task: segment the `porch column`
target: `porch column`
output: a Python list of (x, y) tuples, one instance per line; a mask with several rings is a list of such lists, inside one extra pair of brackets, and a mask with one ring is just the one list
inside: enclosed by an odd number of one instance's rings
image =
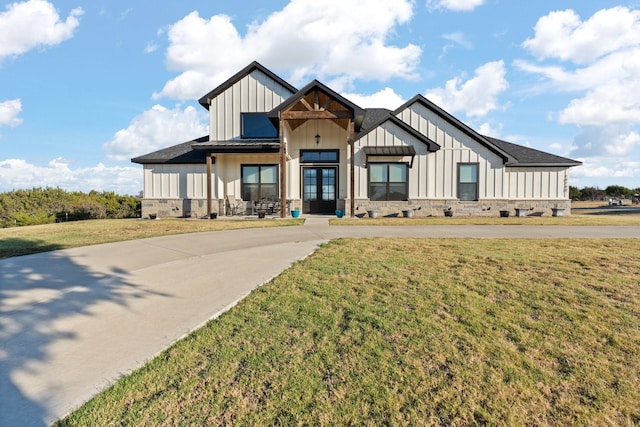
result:
[(280, 117), (279, 124), (280, 146), (280, 200), (280, 217), (285, 218), (287, 213), (286, 210), (286, 194), (287, 190), (286, 179), (287, 176), (286, 171), (286, 153), (284, 141), (284, 120)]
[(350, 204), (351, 218), (355, 218), (355, 174), (354, 176), (355, 171), (354, 144), (355, 144), (354, 137), (354, 122), (350, 120), (349, 125), (349, 131), (348, 142), (350, 146), (350, 155), (351, 159), (350, 166)]
[(207, 185), (207, 217), (210, 218), (212, 211), (212, 155), (209, 153), (207, 153), (206, 158), (206, 163)]

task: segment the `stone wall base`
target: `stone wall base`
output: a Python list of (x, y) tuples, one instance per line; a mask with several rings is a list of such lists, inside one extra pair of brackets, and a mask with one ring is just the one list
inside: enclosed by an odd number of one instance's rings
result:
[[(415, 200), (391, 202), (373, 202), (367, 199), (360, 199), (355, 201), (355, 216), (367, 216), (368, 210), (377, 210), (378, 217), (391, 216), (403, 216), (403, 211), (412, 209), (414, 217), (432, 217), (445, 216), (445, 211), (450, 212), (452, 216), (461, 217), (501, 217), (501, 211), (507, 211), (509, 216), (571, 216), (571, 204), (569, 200), (485, 200), (474, 202), (462, 202), (458, 200)], [(143, 199), (141, 217), (147, 219), (153, 216), (160, 218), (208, 218), (207, 203), (206, 199)], [(222, 216), (226, 214), (225, 199), (213, 199), (212, 211)], [(350, 204), (348, 200), (338, 200), (337, 209), (345, 210), (345, 216), (350, 216)], [(291, 209), (301, 208), (301, 200), (292, 200)], [(236, 213), (250, 215), (250, 212), (245, 212), (245, 207), (240, 203)]]
[(507, 211), (509, 216), (569, 216), (571, 212), (571, 204), (569, 200), (485, 200), (470, 202), (464, 202), (457, 200), (415, 200), (392, 202), (373, 202), (367, 199), (355, 200), (355, 216), (367, 216), (368, 210), (377, 210), (378, 217), (391, 216), (403, 216), (403, 211), (412, 209), (414, 217), (439, 217), (446, 216), (445, 212), (450, 212), (450, 215), (458, 217), (501, 217), (501, 211)]
[[(141, 218), (148, 219), (155, 215), (158, 218), (201, 218), (208, 217), (207, 206), (207, 199), (147, 199), (145, 197), (142, 201)], [(213, 199), (213, 212), (222, 214), (224, 211), (224, 200)]]

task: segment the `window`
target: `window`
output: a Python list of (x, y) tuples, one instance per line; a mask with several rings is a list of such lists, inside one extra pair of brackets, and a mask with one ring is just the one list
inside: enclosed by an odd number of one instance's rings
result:
[(339, 150), (301, 150), (300, 154), (301, 158), (301, 163), (339, 163)]
[(371, 201), (400, 201), (408, 199), (408, 183), (407, 179), (408, 173), (408, 164), (404, 163), (369, 163), (369, 197)]
[(278, 138), (278, 131), (271, 121), (269, 119), (266, 113), (241, 113), (241, 138), (247, 139)]
[(478, 163), (462, 163), (458, 165), (458, 198), (463, 201), (478, 201)]
[(278, 165), (243, 165), (241, 170), (242, 176), (242, 199), (246, 201), (254, 201), (263, 199), (278, 200)]

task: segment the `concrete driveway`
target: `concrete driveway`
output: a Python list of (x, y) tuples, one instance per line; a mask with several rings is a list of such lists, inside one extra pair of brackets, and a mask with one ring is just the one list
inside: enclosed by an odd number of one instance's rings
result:
[(329, 227), (326, 218), (308, 218), (304, 226), (227, 231), (170, 236), (94, 246), (0, 260), (0, 426), (46, 426), (64, 416), (123, 375), (140, 366), (177, 340), (227, 310), (258, 286), (267, 282), (296, 261), (310, 254), (322, 243), (337, 237), (416, 237), (531, 238), (586, 237), (605, 238), (640, 237), (640, 227), (485, 226), (371, 227)]

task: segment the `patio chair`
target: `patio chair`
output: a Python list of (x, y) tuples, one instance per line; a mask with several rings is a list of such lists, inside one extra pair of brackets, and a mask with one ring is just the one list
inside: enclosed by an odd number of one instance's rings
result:
[(239, 204), (235, 197), (236, 196), (227, 196), (226, 199), (226, 215), (229, 216), (237, 215), (238, 213)]

